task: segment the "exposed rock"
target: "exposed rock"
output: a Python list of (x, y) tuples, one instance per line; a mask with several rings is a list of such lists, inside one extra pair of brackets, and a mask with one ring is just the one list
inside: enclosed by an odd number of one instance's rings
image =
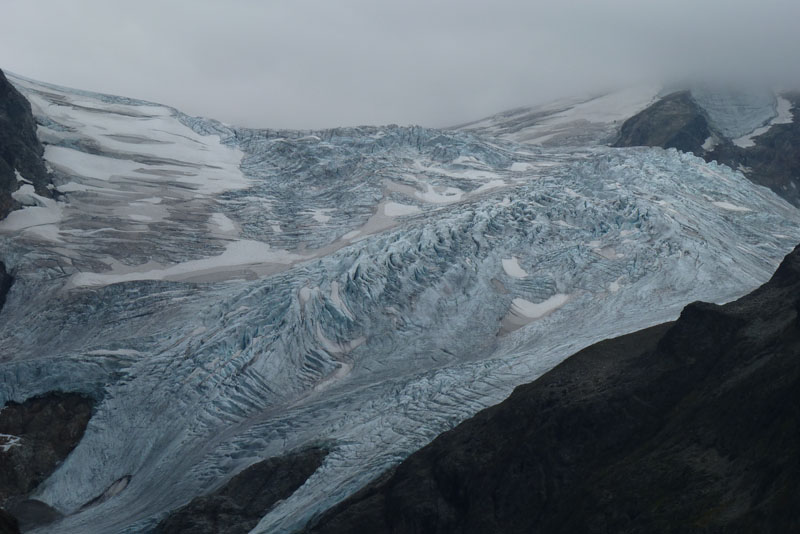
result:
[[(618, 147), (643, 146), (657, 146), (690, 152), (709, 161), (716, 161), (740, 170), (754, 183), (768, 187), (796, 206), (800, 205), (800, 117), (788, 124), (774, 124), (763, 134), (753, 137), (754, 146), (746, 147), (739, 146), (711, 127), (705, 112), (693, 99), (689, 91), (682, 91), (665, 97), (625, 122), (614, 145)], [(794, 113), (800, 105), (800, 93), (788, 93), (783, 95), (791, 104)], [(714, 142), (708, 145), (708, 140), (713, 138)]]
[(37, 127), (31, 111), (30, 103), (11, 85), (0, 69), (0, 219), (5, 218), (8, 213), (20, 206), (10, 195), (19, 188), (16, 172), (32, 183), (37, 193), (42, 196), (51, 197), (52, 195), (48, 187), (50, 180), (42, 158), (44, 150), (36, 134)]
[(16, 518), (5, 510), (0, 509), (0, 534), (19, 534), (20, 532), (18, 522)]
[(322, 463), (328, 451), (316, 447), (283, 456), (265, 460), (249, 467), (234, 477), (224, 486), (210, 495), (194, 499), (186, 506), (177, 510), (158, 525), (156, 532), (160, 534), (212, 534), (222, 532), (229, 534), (248, 533), (276, 502), (288, 497), (312, 475)]
[(678, 321), (602, 342), (577, 353), (537, 381), (518, 388), (504, 403), (486, 410), (443, 435), (308, 527), (307, 532), (331, 534), (349, 532), (391, 533), (582, 532), (700, 532), (707, 533), (792, 532), (800, 530), (800, 325), (800, 246), (790, 254), (769, 282), (743, 299), (721, 306), (696, 302), (686, 307)]
[(80, 441), (91, 416), (94, 400), (78, 394), (54, 392), (43, 396), (30, 399), (22, 403), (8, 402), (0, 413), (0, 456), (0, 505), (10, 499), (27, 495), (51, 474)]
[(8, 509), (18, 521), (20, 529), (26, 531), (35, 527), (50, 524), (62, 518), (63, 514), (41, 501), (34, 499), (26, 499), (21, 501), (9, 503)]
[(0, 309), (1, 311), (5, 303), (6, 297), (14, 281), (14, 279), (6, 270), (4, 263), (0, 262)]
[(706, 119), (701, 110), (694, 102), (689, 91), (684, 91), (671, 94), (659, 100), (651, 106), (628, 120), (622, 125), (619, 137), (614, 146), (622, 147), (631, 146), (657, 146), (665, 148), (674, 148), (687, 152), (693, 152), (701, 146), (711, 133)]

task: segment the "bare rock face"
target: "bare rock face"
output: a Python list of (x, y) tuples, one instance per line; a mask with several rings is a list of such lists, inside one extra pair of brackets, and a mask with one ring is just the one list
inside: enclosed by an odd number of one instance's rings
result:
[(44, 396), (32, 398), (22, 403), (8, 402), (0, 412), (0, 504), (18, 501), (26, 496), (51, 474), (80, 441), (91, 416), (94, 400), (78, 394), (54, 392)]
[(4, 306), (7, 294), (10, 289), (12, 285), (14, 280), (12, 276), (7, 271), (4, 263), (0, 262), (0, 311)]
[(238, 474), (224, 486), (210, 495), (194, 499), (187, 505), (174, 512), (157, 526), (156, 533), (161, 534), (212, 534), (222, 532), (230, 534), (245, 534), (251, 530), (276, 502), (288, 497), (311, 476), (322, 463), (328, 451), (317, 447), (275, 458), (271, 458), (255, 464)]
[(615, 145), (619, 147), (634, 146), (658, 146), (664, 148), (674, 148), (686, 152), (692, 152), (701, 146), (711, 133), (707, 121), (700, 108), (693, 102), (689, 91), (682, 91), (664, 97), (648, 108), (625, 122), (621, 128), (620, 133)]
[(36, 135), (36, 124), (32, 114), (30, 104), (8, 81), (0, 70), (0, 219), (5, 218), (8, 213), (19, 206), (10, 195), (19, 188), (17, 172), (32, 184), (39, 195), (48, 197), (52, 196), (47, 186), (50, 180), (42, 158), (44, 150)]
[(13, 501), (9, 503), (8, 510), (18, 521), (20, 529), (24, 531), (38, 526), (47, 525), (55, 522), (65, 517), (60, 512), (43, 502), (36, 499), (26, 499), (19, 501)]
[(697, 302), (686, 307), (678, 321), (602, 342), (577, 353), (537, 381), (518, 388), (505, 402), (484, 411), (443, 435), (309, 526), (306, 532), (325, 534), (352, 532), (390, 533), (571, 533), (697, 532), (707, 533), (794, 532), (800, 530), (800, 370), (800, 246), (788, 256), (768, 283), (740, 300), (722, 306)]
[(0, 508), (0, 534), (19, 534), (20, 532), (18, 523), (17, 519), (6, 511)]

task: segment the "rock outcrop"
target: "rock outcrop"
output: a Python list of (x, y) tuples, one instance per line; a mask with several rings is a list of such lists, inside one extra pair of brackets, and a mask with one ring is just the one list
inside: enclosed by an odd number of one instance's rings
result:
[(761, 532), (794, 532), (800, 529), (800, 367), (800, 246), (788, 256), (768, 283), (740, 300), (722, 306), (697, 302), (686, 307), (677, 321), (602, 342), (577, 353), (537, 381), (519, 388), (504, 402), (483, 412), (443, 435), (354, 496), (316, 520), (306, 531), (318, 534), (353, 532), (387, 533), (658, 532), (738, 533)]
[(0, 219), (5, 218), (9, 212), (19, 207), (18, 203), (10, 195), (20, 187), (19, 176), (33, 185), (37, 194), (47, 197), (52, 197), (51, 191), (46, 187), (51, 183), (42, 157), (44, 150), (36, 134), (37, 127), (31, 111), (30, 103), (17, 91), (0, 70)]
[(312, 475), (322, 463), (328, 452), (323, 449), (314, 447), (279, 457), (267, 459), (251, 466), (237, 475), (224, 486), (210, 495), (196, 498), (184, 507), (177, 510), (159, 524), (156, 530), (156, 534), (212, 534), (220, 532), (231, 534), (245, 534), (257, 525), (259, 521), (275, 503), (288, 497)]
[[(22, 403), (8, 402), (0, 411), (0, 505), (6, 506), (13, 513), (18, 507), (26, 516), (56, 518), (58, 513), (51, 510), (46, 514), (42, 514), (44, 503), (39, 504), (25, 499), (38, 485), (48, 477), (77, 445), (82, 437), (92, 413), (94, 400), (78, 394), (55, 392), (30, 399)], [(32, 510), (39, 510), (33, 514), (28, 514)]]
[(674, 148), (686, 152), (693, 152), (702, 146), (711, 133), (708, 123), (702, 111), (692, 99), (690, 91), (681, 91), (669, 95), (659, 100), (651, 106), (623, 123), (619, 136), (614, 146), (622, 147), (633, 146), (656, 146), (664, 148)]
[(6, 271), (5, 263), (0, 262), (0, 309), (1, 311), (6, 301), (6, 297), (13, 283), (14, 279), (12, 275)]
[(6, 511), (0, 508), (0, 534), (20, 534), (19, 525), (17, 519)]

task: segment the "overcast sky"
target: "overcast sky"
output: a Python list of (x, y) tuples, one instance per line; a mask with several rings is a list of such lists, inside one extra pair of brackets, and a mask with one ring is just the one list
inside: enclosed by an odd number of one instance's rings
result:
[(797, 83), (800, 76), (800, 0), (388, 0), (125, 0), (0, 0), (0, 67), (38, 80), (170, 104), (190, 114), (208, 116), (230, 123), (254, 127), (317, 128), (344, 125), (397, 123), (445, 126), (479, 118), (510, 108), (644, 81), (663, 80), (670, 82), (698, 76), (768, 80), (772, 83)]

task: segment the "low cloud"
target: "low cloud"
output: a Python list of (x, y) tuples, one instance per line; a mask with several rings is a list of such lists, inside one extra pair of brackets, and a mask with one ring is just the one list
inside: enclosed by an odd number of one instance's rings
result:
[(691, 80), (800, 86), (800, 41), (795, 26), (800, 17), (800, 3), (795, 0), (722, 0), (655, 2), (636, 0), (511, 1), (437, 0), (393, 2), (370, 0), (253, 0), (170, 2), (146, 0), (126, 5), (104, 1), (6, 0), (0, 38), (0, 68), (45, 81), (161, 102), (191, 113), (251, 127), (316, 128), (344, 125), (397, 123), (443, 126), (464, 122), (513, 107), (642, 82), (658, 81), (678, 85)]

